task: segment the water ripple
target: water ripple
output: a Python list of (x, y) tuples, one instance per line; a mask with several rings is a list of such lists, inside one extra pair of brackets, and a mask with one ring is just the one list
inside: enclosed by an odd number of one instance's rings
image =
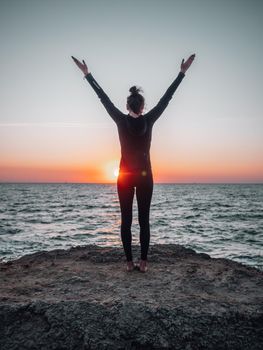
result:
[[(0, 184), (0, 258), (8, 260), (43, 249), (67, 248), (74, 246), (92, 243), (104, 246), (121, 246), (120, 231), (120, 211), (116, 185), (82, 184)], [(239, 185), (223, 184), (219, 185), (155, 184), (151, 209), (151, 244), (158, 243), (177, 243), (211, 255), (215, 257), (225, 257), (263, 269), (262, 245), (263, 241), (263, 185)], [(132, 229), (133, 235), (133, 244), (139, 244), (139, 230), (137, 202), (135, 198)]]

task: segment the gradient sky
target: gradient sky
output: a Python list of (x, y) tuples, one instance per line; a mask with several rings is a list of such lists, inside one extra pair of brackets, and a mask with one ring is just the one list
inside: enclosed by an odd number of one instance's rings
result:
[(104, 0), (85, 1), (49, 0), (0, 0), (0, 41), (1, 45), (0, 66), (0, 182), (116, 182), (113, 172), (118, 166), (120, 151), (117, 129), (87, 81), (83, 80), (83, 75), (74, 64), (70, 56), (85, 59), (92, 74), (119, 109), (126, 113), (126, 100), (130, 86), (135, 84), (143, 87), (147, 111), (155, 105), (179, 72), (181, 60), (195, 52), (196, 58), (166, 110), (154, 126), (151, 154), (155, 182), (263, 182), (263, 100), (262, 96), (263, 76), (262, 62), (263, 50), (263, 2), (259, 0), (158, 0)]

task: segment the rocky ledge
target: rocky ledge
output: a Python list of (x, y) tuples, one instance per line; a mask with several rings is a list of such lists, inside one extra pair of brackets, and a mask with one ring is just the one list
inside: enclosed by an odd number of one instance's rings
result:
[[(263, 272), (259, 270), (225, 259), (215, 259), (178, 245), (151, 245), (148, 257), (148, 270), (145, 274), (138, 271), (126, 272), (122, 248), (97, 247), (93, 245), (72, 248), (68, 250), (56, 250), (28, 255), (14, 261), (0, 264), (0, 349), (5, 350), (20, 349), (60, 349), (170, 349), (263, 349), (263, 314), (262, 310)], [(133, 246), (134, 256), (139, 256), (139, 246)]]

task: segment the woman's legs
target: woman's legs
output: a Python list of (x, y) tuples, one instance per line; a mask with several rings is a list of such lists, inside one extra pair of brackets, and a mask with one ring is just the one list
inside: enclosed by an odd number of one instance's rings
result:
[(151, 173), (146, 176), (141, 175), (132, 177), (118, 176), (117, 187), (121, 210), (121, 237), (125, 254), (128, 262), (132, 261), (132, 251), (131, 247), (132, 237), (131, 231), (132, 219), (132, 208), (135, 189), (134, 188), (136, 185), (136, 195), (138, 206), (138, 216), (140, 228), (141, 259), (142, 260), (147, 260), (147, 256), (150, 242), (150, 226), (149, 222), (150, 210), (153, 188), (153, 179)]
[(149, 225), (150, 208), (153, 190), (153, 179), (151, 175), (147, 175), (146, 177), (142, 177), (137, 184), (136, 189), (136, 195), (138, 206), (138, 216), (140, 228), (140, 233), (141, 255), (141, 260), (147, 260), (147, 256), (149, 247), (150, 237), (150, 223)]
[(132, 250), (131, 246), (132, 238), (131, 230), (132, 218), (132, 207), (134, 195), (134, 187), (131, 182), (120, 178), (119, 176), (117, 183), (117, 187), (120, 205), (121, 211), (121, 237), (123, 246), (127, 261), (128, 262), (132, 261)]

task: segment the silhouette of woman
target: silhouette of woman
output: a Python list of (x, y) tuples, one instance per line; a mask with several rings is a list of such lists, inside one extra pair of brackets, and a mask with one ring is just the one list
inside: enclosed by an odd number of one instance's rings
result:
[(123, 246), (127, 261), (127, 271), (131, 271), (136, 267), (133, 262), (131, 245), (132, 239), (131, 229), (132, 219), (132, 206), (135, 190), (138, 206), (138, 211), (140, 230), (141, 257), (139, 265), (139, 269), (142, 273), (147, 271), (147, 257), (150, 239), (150, 232), (149, 217), (153, 188), (153, 178), (150, 157), (150, 149), (152, 132), (152, 128), (155, 122), (162, 114), (185, 75), (185, 73), (192, 63), (195, 57), (193, 53), (186, 61), (182, 60), (179, 74), (169, 87), (156, 106), (145, 114), (143, 114), (144, 104), (144, 97), (140, 94), (140, 90), (135, 86), (130, 88), (130, 96), (128, 96), (126, 107), (129, 113), (125, 114), (117, 109), (89, 71), (84, 59), (82, 63), (72, 56), (73, 60), (83, 73), (85, 77), (95, 91), (108, 113), (117, 125), (121, 149), (121, 156), (119, 173), (117, 181), (117, 188), (121, 211), (121, 237)]

